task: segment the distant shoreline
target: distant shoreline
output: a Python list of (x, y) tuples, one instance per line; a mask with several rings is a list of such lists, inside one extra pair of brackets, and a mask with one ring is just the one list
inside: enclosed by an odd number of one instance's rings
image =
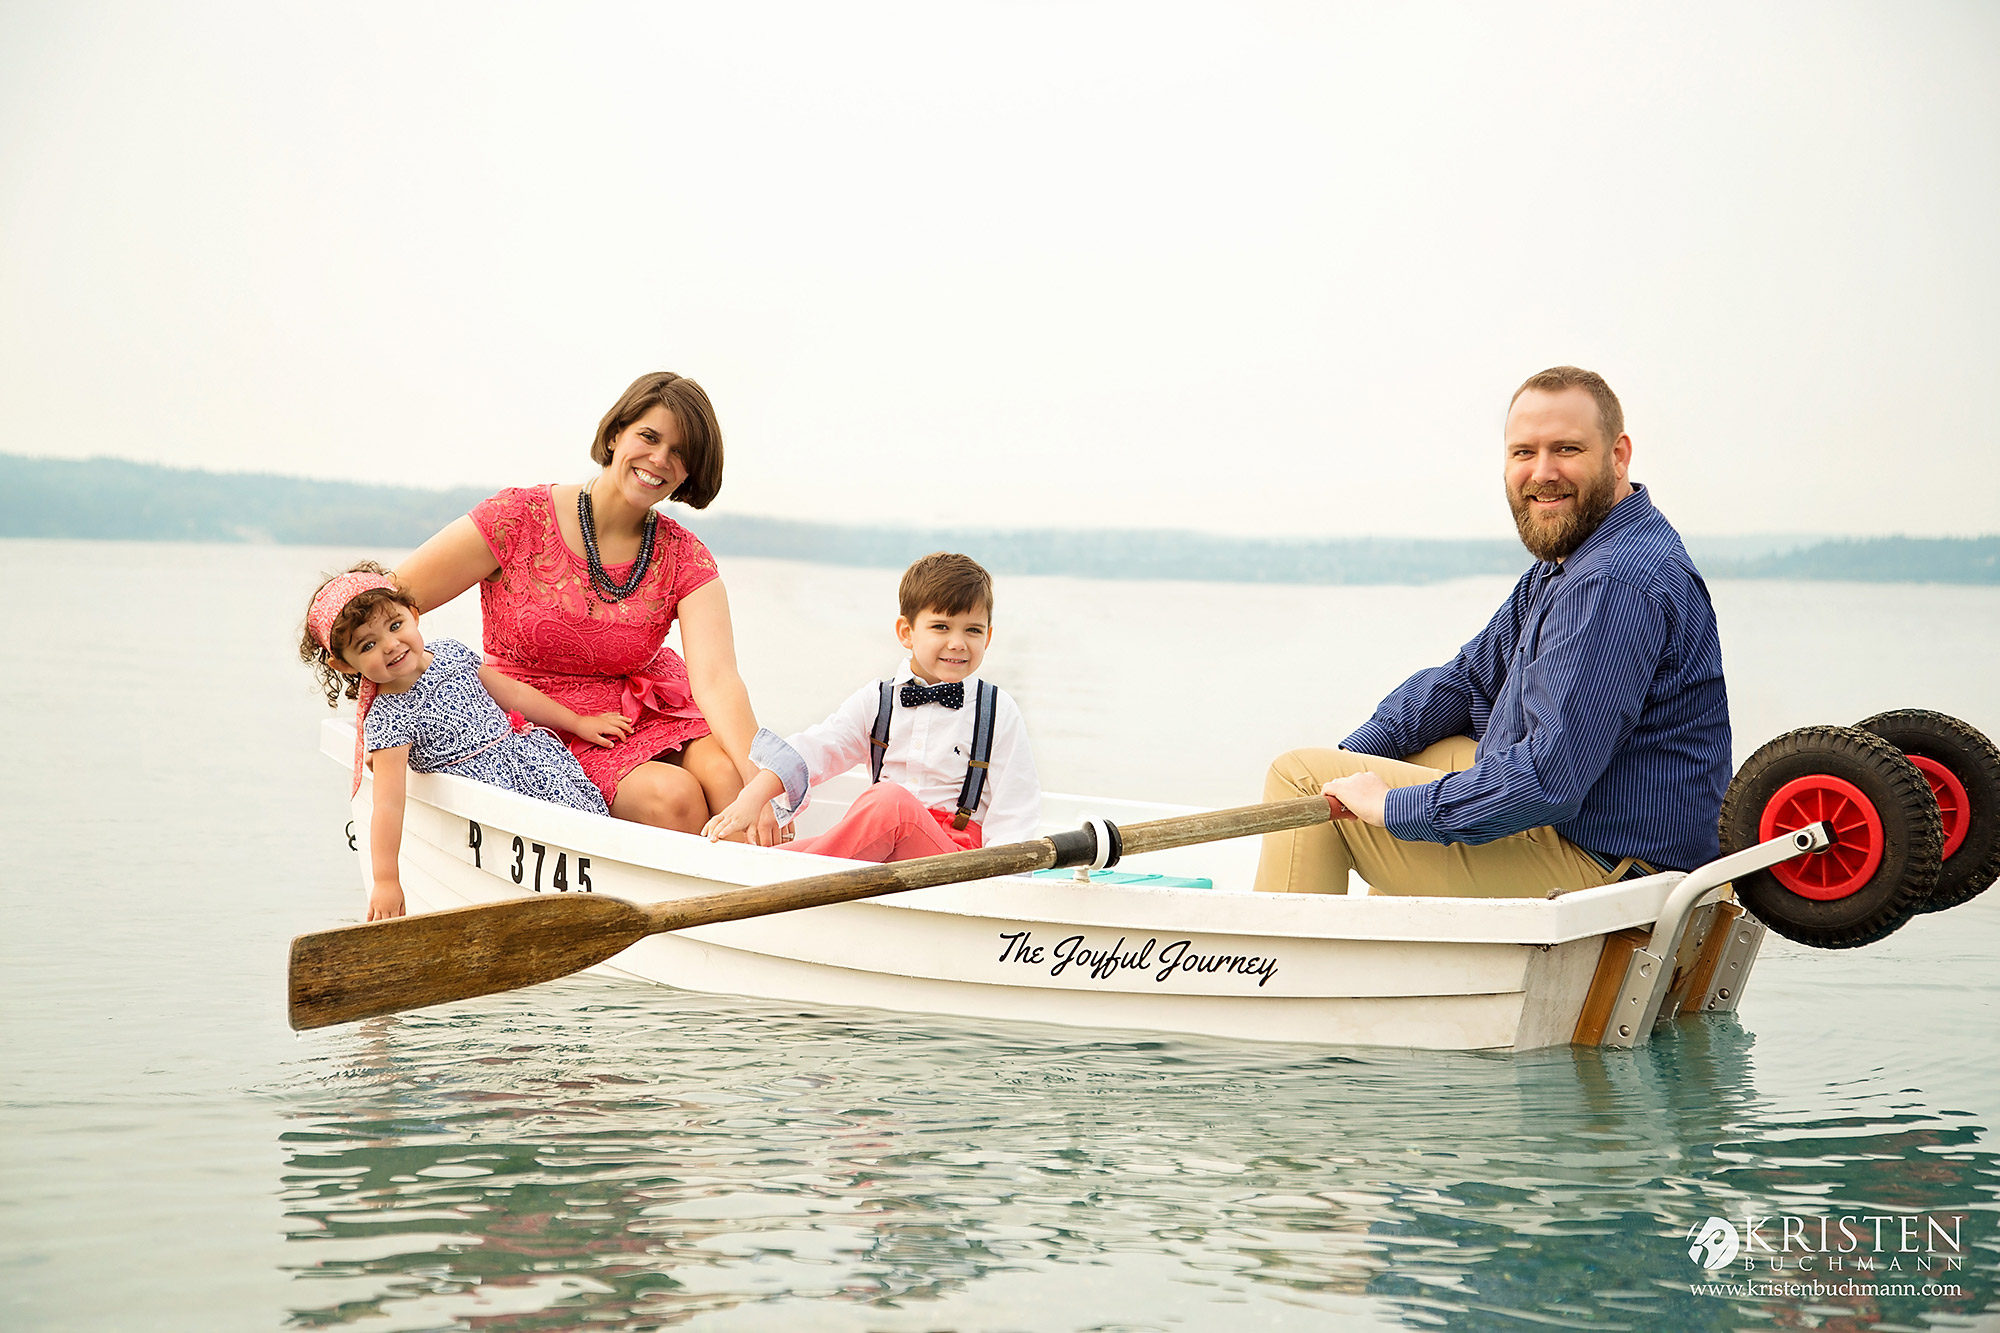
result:
[[(761, 556), (849, 566), (900, 568), (918, 555), (943, 547), (968, 551), (999, 574), (1069, 575), (1104, 579), (1367, 585), (1424, 585), (1462, 577), (1521, 573), (1530, 559), (1516, 541), (1378, 538), (1310, 540), (1240, 538), (1188, 532), (1073, 528), (1035, 530), (866, 528), (749, 516), (692, 514), (673, 509), (719, 555)], [(0, 453), (0, 537), (96, 540), (152, 540), (378, 547), (413, 547), (492, 492), (487, 487), (440, 490), (363, 485), (266, 474), (224, 474), (115, 460), (55, 460)], [(1706, 577), (2000, 585), (2000, 534), (1970, 538), (1689, 538), (1690, 550)]]

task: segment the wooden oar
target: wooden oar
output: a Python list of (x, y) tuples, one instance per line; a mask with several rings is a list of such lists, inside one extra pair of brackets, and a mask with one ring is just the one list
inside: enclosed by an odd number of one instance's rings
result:
[[(608, 959), (639, 940), (656, 933), (941, 885), (1065, 866), (1106, 866), (1126, 855), (1326, 823), (1334, 807), (1330, 797), (1308, 798), (1177, 817), (1119, 828), (1104, 820), (1050, 837), (643, 905), (591, 893), (529, 897), (343, 927), (299, 936), (292, 943), (289, 973), (289, 1020), (294, 1029), (308, 1029), (525, 987), (564, 976)], [(1100, 829), (1110, 846), (1099, 854)]]

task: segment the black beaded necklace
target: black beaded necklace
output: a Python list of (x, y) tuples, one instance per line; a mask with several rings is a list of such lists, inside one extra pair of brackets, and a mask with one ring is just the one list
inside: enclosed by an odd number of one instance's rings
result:
[(622, 585), (613, 581), (604, 568), (596, 538), (590, 489), (587, 484), (579, 489), (578, 504), (579, 525), (593, 587), (602, 600), (614, 603), (623, 601), (636, 591), (646, 574), (654, 551), (659, 516), (654, 510), (647, 511), (639, 550), (628, 578)]

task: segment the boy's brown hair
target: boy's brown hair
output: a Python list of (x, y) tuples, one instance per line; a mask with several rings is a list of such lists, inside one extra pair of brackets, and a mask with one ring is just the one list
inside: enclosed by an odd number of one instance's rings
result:
[[(337, 706), (338, 698), (358, 699), (361, 676), (357, 673), (341, 670), (337, 663), (345, 664), (340, 655), (352, 636), (385, 606), (400, 606), (414, 613), (415, 601), (399, 584), (395, 589), (371, 589), (354, 596), (336, 617), (329, 631), (329, 647), (323, 649), (308, 626), (301, 631), (300, 658), (313, 672), (331, 707)], [(395, 574), (374, 561), (359, 561), (344, 573), (377, 573), (394, 580)], [(338, 574), (327, 576), (315, 589), (314, 600), (318, 592)]]
[(669, 372), (654, 372), (639, 376), (602, 418), (591, 446), (590, 458), (600, 466), (608, 466), (615, 438), (656, 406), (664, 406), (679, 425), (683, 441), (679, 455), (688, 476), (667, 498), (697, 509), (705, 508), (719, 492), (722, 482), (724, 454), (721, 429), (708, 395), (694, 380)]
[(989, 622), (993, 613), (992, 580), (987, 571), (969, 556), (939, 551), (921, 558), (906, 570), (899, 587), (899, 610), (904, 619), (913, 623), (925, 611), (934, 610), (948, 616), (957, 615), (983, 606)]

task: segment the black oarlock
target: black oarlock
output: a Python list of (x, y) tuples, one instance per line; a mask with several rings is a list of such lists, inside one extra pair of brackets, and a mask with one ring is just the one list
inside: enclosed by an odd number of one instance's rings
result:
[(1094, 818), (1087, 821), (1082, 829), (1050, 835), (1049, 840), (1056, 850), (1057, 857), (1056, 868), (1087, 866), (1094, 870), (1105, 870), (1116, 864), (1122, 856), (1123, 840), (1117, 826), (1108, 820)]

